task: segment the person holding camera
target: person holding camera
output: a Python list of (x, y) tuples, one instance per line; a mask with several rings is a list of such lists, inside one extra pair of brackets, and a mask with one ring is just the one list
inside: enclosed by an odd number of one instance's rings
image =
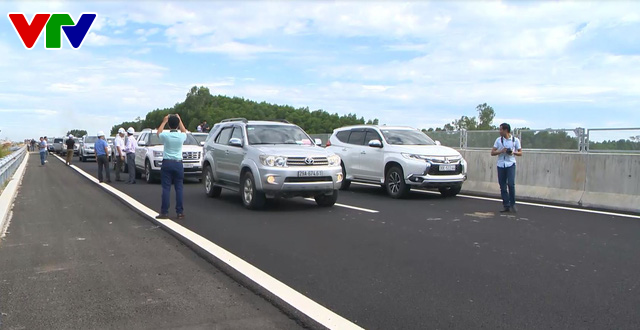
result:
[(499, 126), (500, 132), (500, 137), (496, 139), (491, 152), (491, 156), (498, 156), (497, 167), (498, 177), (503, 203), (503, 207), (502, 213), (512, 211), (517, 213), (515, 191), (516, 165), (516, 156), (522, 156), (522, 149), (520, 140), (511, 134), (511, 125), (504, 123)]
[[(187, 137), (186, 133), (186, 129), (179, 115), (177, 114), (172, 114), (164, 117), (163, 121), (157, 131), (158, 136), (163, 143), (164, 147), (163, 154), (163, 159), (161, 168), (162, 201), (160, 214), (155, 219), (168, 219), (168, 211), (170, 204), (170, 195), (172, 183), (175, 187), (177, 220), (184, 220), (183, 197), (183, 191), (184, 169), (182, 162), (182, 147)], [(170, 132), (164, 132), (164, 128), (167, 123), (169, 124)]]

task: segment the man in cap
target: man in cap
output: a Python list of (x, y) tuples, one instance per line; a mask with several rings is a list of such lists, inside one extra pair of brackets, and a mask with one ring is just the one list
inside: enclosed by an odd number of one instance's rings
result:
[(118, 129), (118, 133), (114, 141), (115, 153), (115, 171), (116, 181), (124, 181), (120, 179), (120, 174), (122, 171), (123, 164), (125, 163), (125, 144), (124, 140), (126, 131), (122, 127)]
[(124, 151), (126, 155), (126, 162), (127, 162), (129, 178), (127, 184), (136, 184), (135, 177), (136, 172), (135, 167), (135, 154), (137, 147), (137, 142), (134, 136), (135, 130), (132, 126), (127, 129), (127, 136), (125, 139), (125, 144)]
[[(183, 206), (183, 191), (184, 169), (182, 162), (182, 146), (187, 137), (186, 130), (182, 121), (178, 114), (172, 114), (164, 117), (163, 121), (159, 127), (157, 132), (158, 136), (164, 145), (163, 158), (161, 169), (162, 199), (161, 212), (155, 219), (168, 219), (168, 211), (170, 204), (170, 194), (172, 184), (175, 185), (176, 197), (176, 205), (177, 219), (180, 220), (184, 219)], [(170, 132), (164, 132), (164, 129), (168, 122)]]
[(96, 158), (98, 165), (98, 179), (100, 183), (104, 182), (103, 179), (103, 166), (106, 172), (107, 183), (111, 183), (108, 157), (109, 149), (108, 142), (106, 141), (104, 132), (99, 130), (98, 135), (99, 139), (94, 143), (94, 149), (96, 154)]
[(70, 134), (67, 139), (66, 144), (66, 163), (68, 166), (71, 165), (71, 161), (74, 153), (74, 149), (75, 141), (73, 135)]

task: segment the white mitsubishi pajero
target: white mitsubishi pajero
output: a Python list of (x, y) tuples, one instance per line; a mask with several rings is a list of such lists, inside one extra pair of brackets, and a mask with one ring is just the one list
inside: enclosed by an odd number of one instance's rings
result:
[(327, 149), (341, 157), (344, 178), (341, 189), (346, 191), (352, 181), (357, 182), (379, 184), (384, 186), (391, 197), (396, 198), (402, 198), (406, 196), (412, 187), (437, 188), (443, 196), (454, 196), (458, 194), (467, 176), (467, 164), (459, 152), (454, 149), (440, 145), (420, 130), (408, 127), (391, 127), (383, 126), (364, 125), (339, 128), (335, 130), (327, 143)]

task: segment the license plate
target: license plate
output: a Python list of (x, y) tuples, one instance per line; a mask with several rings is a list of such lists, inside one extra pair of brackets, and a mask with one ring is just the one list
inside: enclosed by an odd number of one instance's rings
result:
[(444, 172), (451, 171), (455, 171), (456, 169), (456, 165), (439, 165), (439, 171)]
[(192, 168), (196, 165), (195, 164), (187, 163), (183, 163), (183, 167), (186, 168)]
[(323, 171), (305, 170), (307, 171), (298, 171), (298, 177), (314, 177), (323, 176)]

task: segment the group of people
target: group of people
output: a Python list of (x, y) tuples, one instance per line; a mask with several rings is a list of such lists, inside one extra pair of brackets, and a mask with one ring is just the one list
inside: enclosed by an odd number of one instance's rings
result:
[[(135, 175), (135, 152), (138, 146), (134, 136), (135, 130), (132, 126), (127, 129), (119, 128), (118, 133), (114, 141), (115, 171), (115, 181), (122, 182), (121, 175), (123, 171), (123, 166), (126, 164), (129, 176), (126, 184), (136, 184)], [(95, 143), (94, 148), (96, 155), (96, 159), (98, 166), (98, 179), (100, 183), (112, 183), (111, 178), (109, 164), (109, 146), (103, 130), (98, 133), (98, 139)], [(104, 180), (103, 171), (106, 175), (106, 181)]]
[(208, 125), (206, 120), (202, 122), (197, 126), (197, 132), (208, 133), (210, 129), (210, 127)]

